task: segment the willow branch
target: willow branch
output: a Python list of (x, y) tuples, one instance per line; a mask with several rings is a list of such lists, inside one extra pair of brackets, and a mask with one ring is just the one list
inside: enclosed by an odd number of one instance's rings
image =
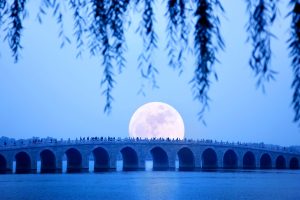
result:
[(153, 8), (154, 0), (144, 0), (144, 10), (142, 16), (142, 20), (138, 29), (139, 32), (143, 39), (143, 45), (144, 49), (140, 55), (138, 59), (139, 61), (139, 68), (141, 72), (142, 77), (149, 79), (152, 81), (152, 87), (158, 87), (156, 83), (156, 76), (158, 73), (158, 71), (154, 65), (151, 56), (153, 52), (153, 50), (157, 48), (157, 34), (155, 33), (154, 26), (155, 18)]
[(14, 60), (16, 63), (19, 59), (20, 53), (20, 49), (22, 49), (21, 42), (21, 36), (23, 28), (22, 20), (24, 19), (25, 15), (25, 8), (26, 0), (14, 0), (11, 5), (10, 8), (10, 13), (9, 20), (10, 18), (9, 26), (7, 30), (7, 34), (5, 38), (8, 41), (10, 49), (11, 49)]
[[(223, 49), (224, 43), (219, 30), (220, 25), (218, 16), (213, 13), (219, 8), (223, 13), (223, 8), (218, 0), (214, 1), (206, 0), (197, 0), (197, 9), (195, 13), (196, 20), (194, 36), (194, 51), (196, 55), (197, 59), (196, 68), (194, 71), (194, 76), (191, 81), (193, 94), (195, 99), (199, 101), (202, 105), (202, 109), (199, 113), (199, 119), (202, 119), (204, 111), (208, 108), (208, 104), (209, 100), (208, 91), (211, 83), (210, 78), (211, 74), (216, 74), (214, 69), (214, 65), (217, 60), (216, 55), (218, 49)], [(215, 39), (216, 45), (214, 42)]]
[(251, 43), (253, 48), (249, 62), (251, 68), (254, 72), (257, 79), (257, 87), (261, 86), (264, 91), (264, 81), (274, 80), (274, 76), (276, 73), (271, 67), (271, 57), (272, 53), (271, 48), (271, 38), (275, 36), (270, 32), (270, 28), (275, 20), (277, 13), (277, 0), (246, 0), (247, 4), (247, 10), (249, 14), (249, 20), (247, 24), (248, 39)]
[(295, 123), (300, 121), (300, 2), (296, 0), (291, 0), (290, 2), (290, 6), (292, 6), (292, 10), (291, 10), (288, 15), (292, 17), (290, 37), (288, 41), (290, 53), (289, 54), (292, 60), (291, 65), (293, 69), (294, 77), (292, 84), (292, 87), (294, 91), (292, 100), (292, 104), (295, 114), (294, 119)]

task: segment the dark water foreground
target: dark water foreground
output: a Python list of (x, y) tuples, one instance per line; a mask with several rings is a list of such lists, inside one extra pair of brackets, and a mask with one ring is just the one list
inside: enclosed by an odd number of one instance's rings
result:
[(260, 199), (264, 200), (285, 199), (289, 199), (300, 200), (300, 171), (263, 171), (221, 172), (154, 172), (150, 171), (136, 172), (122, 172), (74, 174), (51, 174), (5, 175), (0, 176), (0, 200), (17, 199), (44, 199), (48, 200), (57, 199), (119, 199), (126, 200), (149, 199), (168, 199), (172, 200), (179, 199), (199, 199), (203, 200), (218, 199), (226, 199), (230, 200), (237, 199)]

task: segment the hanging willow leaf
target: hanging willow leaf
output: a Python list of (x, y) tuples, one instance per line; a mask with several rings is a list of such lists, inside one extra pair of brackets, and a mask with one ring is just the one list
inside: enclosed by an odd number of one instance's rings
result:
[(249, 14), (249, 20), (246, 28), (249, 35), (248, 40), (250, 40), (253, 48), (249, 62), (249, 63), (257, 78), (257, 87), (261, 86), (264, 91), (264, 81), (274, 80), (275, 71), (271, 69), (271, 53), (272, 55), (271, 46), (271, 38), (275, 36), (270, 32), (270, 28), (274, 21), (275, 21), (278, 9), (277, 8), (277, 4), (278, 0), (246, 0), (247, 4), (247, 10)]
[(45, 15), (46, 15), (48, 9), (52, 9), (52, 14), (55, 19), (56, 17), (56, 21), (59, 26), (58, 37), (60, 40), (61, 41), (60, 48), (63, 48), (66, 44), (70, 44), (71, 42), (71, 41), (64, 31), (64, 21), (63, 17), (64, 17), (62, 8), (65, 2), (62, 0), (41, 0), (41, 5), (40, 3), (39, 11), (37, 15), (37, 18), (40, 23), (42, 23), (42, 16)]
[(90, 52), (94, 55), (100, 54), (102, 57), (102, 65), (104, 68), (103, 73), (103, 77), (101, 82), (101, 86), (105, 88), (102, 93), (106, 98), (106, 100), (104, 108), (104, 112), (110, 113), (111, 109), (111, 104), (113, 100), (112, 94), (112, 90), (114, 86), (115, 82), (113, 78), (114, 75), (112, 61), (113, 57), (112, 52), (112, 47), (109, 40), (108, 29), (110, 27), (108, 13), (110, 4), (108, 0), (91, 0), (92, 7), (92, 11), (90, 14), (92, 17), (92, 24), (90, 28), (91, 33), (90, 38)]
[[(153, 87), (157, 87), (156, 78), (158, 71), (153, 64), (152, 55), (157, 46), (157, 35), (154, 29), (155, 18), (154, 7), (155, 0), (66, 0), (41, 0), (41, 4), (37, 19), (42, 23), (42, 17), (50, 8), (59, 26), (59, 37), (61, 41), (61, 47), (70, 42), (69, 38), (65, 35), (63, 22), (64, 12), (63, 7), (66, 2), (73, 11), (74, 27), (74, 34), (78, 51), (76, 56), (80, 55), (86, 45), (91, 54), (102, 58), (103, 74), (101, 85), (104, 89), (103, 94), (106, 98), (104, 111), (109, 113), (111, 109), (111, 104), (113, 100), (112, 93), (115, 84), (114, 77), (114, 62), (118, 65), (120, 72), (125, 65), (124, 51), (126, 50), (124, 31), (124, 24), (130, 2), (142, 6), (142, 18), (138, 30), (143, 40), (143, 50), (138, 59), (142, 76), (152, 82)], [(189, 38), (190, 26), (194, 21), (189, 18), (188, 8), (191, 4), (196, 5), (194, 33), (194, 52), (197, 60), (191, 84), (194, 98), (203, 105), (198, 118), (203, 119), (203, 113), (208, 107), (209, 100), (208, 93), (211, 83), (211, 76), (216, 74), (214, 65), (218, 60), (216, 56), (219, 49), (224, 49), (224, 44), (220, 32), (220, 21), (218, 15), (218, 11), (224, 12), (220, 0), (167, 0), (167, 10), (166, 14), (169, 20), (167, 28), (168, 34), (168, 43), (167, 47), (170, 61), (170, 65), (182, 71), (184, 53), (189, 47)], [(253, 47), (249, 63), (257, 78), (257, 85), (262, 86), (264, 82), (274, 78), (275, 71), (271, 69), (271, 40), (274, 35), (269, 31), (276, 18), (278, 0), (245, 0), (250, 18), (246, 28), (249, 35), (248, 39)], [(26, 14), (27, 0), (0, 0), (0, 26), (4, 24), (5, 38), (9, 45), (16, 63), (19, 59), (23, 26), (22, 22)], [(294, 8), (288, 15), (292, 16), (291, 35), (288, 41), (294, 76), (292, 87), (294, 91), (292, 103), (295, 113), (294, 121), (299, 122), (300, 118), (300, 24), (300, 0), (290, 0), (290, 5)], [(88, 37), (86, 43), (85, 33)]]
[(289, 12), (289, 16), (293, 17), (292, 18), (291, 29), (291, 33), (290, 37), (288, 41), (289, 45), (289, 51), (290, 49), (289, 56), (290, 56), (292, 60), (291, 65), (293, 69), (294, 75), (294, 79), (292, 83), (292, 87), (294, 90), (293, 98), (292, 99), (292, 103), (295, 114), (294, 121), (299, 123), (300, 119), (300, 2), (296, 0), (290, 0), (290, 5), (293, 9)]
[(169, 61), (169, 66), (174, 67), (172, 68), (176, 69), (178, 65), (176, 57), (177, 48), (178, 36), (177, 32), (178, 30), (179, 15), (180, 13), (178, 0), (169, 0), (167, 6), (167, 11), (166, 15), (168, 16), (167, 35), (168, 43), (167, 41), (167, 46)]
[(25, 16), (25, 8), (26, 0), (14, 0), (11, 5), (10, 7), (9, 26), (7, 29), (7, 34), (5, 37), (9, 44), (9, 46), (12, 52), (12, 56), (13, 56), (15, 62), (17, 62), (19, 58), (19, 52), (22, 47), (20, 42), (21, 40), (21, 35), (23, 27), (22, 22)]
[[(142, 16), (142, 20), (138, 29), (139, 32), (143, 39), (143, 46), (144, 48), (138, 59), (139, 61), (139, 68), (141, 72), (142, 77), (149, 79), (152, 81), (152, 87), (156, 88), (157, 86), (158, 88), (156, 81), (156, 74), (158, 74), (158, 71), (154, 65), (153, 65), (151, 56), (153, 51), (153, 50), (157, 48), (157, 34), (155, 33), (154, 26), (155, 18), (153, 8), (154, 0), (144, 0), (144, 10)], [(137, 1), (138, 4), (141, 1)]]
[(0, 0), (0, 26), (2, 23), (2, 18), (4, 14), (5, 9), (7, 4), (6, 0)]
[(188, 50), (190, 30), (190, 23), (187, 17), (187, 11), (186, 4), (189, 2), (186, 0), (179, 0), (179, 6), (180, 10), (179, 17), (181, 29), (180, 30), (181, 48), (178, 55), (177, 59), (180, 70), (180, 74), (183, 70), (182, 68), (183, 64), (182, 62), (184, 59), (184, 53)]
[(87, 7), (87, 5), (85, 0), (70, 0), (69, 4), (70, 4), (71, 9), (73, 10), (74, 28), (74, 34), (76, 41), (76, 46), (77, 52), (76, 56), (77, 58), (81, 56), (84, 49), (84, 45), (83, 34), (84, 34), (86, 29), (87, 23), (82, 14), (85, 11), (87, 11), (86, 5)]
[(123, 23), (128, 6), (130, 1), (128, 0), (112, 0), (111, 3), (110, 7), (108, 11), (108, 21), (110, 28), (112, 31), (112, 36), (114, 40), (113, 46), (112, 50), (113, 49), (115, 54), (115, 58), (119, 67), (119, 71), (120, 73), (124, 67), (125, 69), (125, 59), (123, 55), (123, 54), (125, 50), (125, 45), (124, 28)]
[(188, 43), (189, 31), (186, 13), (187, 12), (186, 5), (186, 0), (169, 0), (167, 6), (167, 11), (166, 16), (168, 17), (167, 34), (167, 46), (169, 61), (169, 66), (170, 66), (175, 69), (178, 69), (180, 74), (184, 70), (182, 69), (183, 63), (182, 61), (184, 58), (183, 54), (188, 47)]
[(3, 18), (5, 14), (6, 13), (8, 12), (7, 8), (7, 4), (6, 0), (0, 0), (0, 29), (1, 31), (1, 27), (4, 22)]
[[(194, 76), (190, 83), (192, 84), (192, 88), (194, 99), (198, 100), (202, 104), (202, 108), (199, 114), (199, 119), (202, 119), (204, 111), (208, 108), (209, 97), (208, 96), (208, 92), (210, 85), (210, 76), (212, 73), (216, 75), (214, 68), (214, 64), (217, 60), (216, 55), (217, 51), (224, 48), (224, 43), (219, 30), (220, 23), (219, 18), (215, 13), (218, 9), (222, 12), (224, 12), (223, 8), (221, 4), (218, 0), (210, 1), (212, 0), (197, 0), (197, 8), (195, 14), (196, 20), (194, 36), (194, 51), (197, 58), (196, 68), (194, 71)], [(216, 41), (216, 43), (213, 42)]]

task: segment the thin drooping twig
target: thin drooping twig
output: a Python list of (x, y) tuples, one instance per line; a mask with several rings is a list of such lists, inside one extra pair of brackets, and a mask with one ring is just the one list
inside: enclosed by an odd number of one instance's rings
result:
[[(208, 92), (210, 85), (210, 78), (211, 74), (216, 74), (214, 68), (214, 64), (217, 60), (216, 55), (217, 51), (224, 48), (224, 43), (219, 30), (220, 23), (219, 22), (219, 17), (215, 13), (217, 8), (222, 12), (224, 12), (223, 8), (221, 4), (218, 0), (213, 1), (209, 0), (197, 0), (197, 9), (195, 13), (196, 20), (194, 36), (194, 51), (197, 58), (196, 68), (194, 71), (194, 76), (191, 81), (193, 94), (195, 99), (199, 101), (202, 105), (202, 109), (199, 113), (199, 119), (202, 119), (204, 111), (208, 108), (208, 104), (209, 100)], [(213, 43), (215, 39), (216, 43)]]
[(71, 9), (73, 10), (74, 28), (74, 37), (75, 35), (77, 53), (76, 56), (77, 58), (81, 56), (84, 49), (84, 38), (83, 38), (85, 31), (86, 33), (87, 25), (87, 19), (86, 21), (82, 13), (85, 11), (87, 11), (87, 4), (85, 0), (70, 0), (69, 4), (70, 4)]
[(294, 121), (299, 123), (300, 119), (300, 2), (297, 0), (291, 0), (290, 2), (290, 6), (292, 6), (292, 10), (289, 12), (289, 16), (292, 16), (291, 31), (290, 37), (288, 41), (289, 45), (289, 51), (290, 49), (289, 56), (290, 56), (292, 60), (291, 65), (293, 69), (294, 77), (294, 79), (292, 83), (292, 87), (294, 90), (292, 101), (292, 105), (295, 113), (294, 120)]
[(108, 22), (109, 26), (112, 31), (113, 46), (113, 50), (115, 55), (115, 59), (119, 68), (119, 72), (122, 72), (122, 69), (125, 68), (125, 59), (123, 54), (125, 50), (125, 44), (124, 27), (123, 22), (125, 18), (125, 15), (127, 11), (130, 1), (128, 0), (111, 0), (111, 3), (108, 12)]
[(278, 9), (277, 8), (277, 0), (246, 0), (247, 4), (247, 10), (249, 14), (249, 20), (247, 24), (247, 31), (249, 35), (248, 37), (248, 41), (251, 41), (252, 47), (253, 47), (249, 63), (257, 78), (257, 87), (262, 86), (264, 92), (264, 81), (274, 80), (274, 76), (276, 73), (271, 67), (271, 57), (272, 53), (271, 48), (271, 38), (275, 36), (270, 32), (270, 28), (274, 22), (276, 18)]
[(154, 29), (154, 25), (155, 19), (153, 7), (154, 3), (154, 0), (144, 0), (144, 10), (142, 16), (142, 20), (138, 29), (139, 32), (143, 39), (143, 46), (144, 48), (138, 59), (139, 61), (139, 68), (141, 72), (142, 77), (149, 79), (152, 81), (152, 87), (156, 88), (157, 86), (158, 88), (156, 81), (156, 76), (158, 72), (157, 68), (153, 65), (153, 62), (151, 56), (153, 52), (157, 47), (157, 35)]
[(175, 69), (181, 66), (178, 66), (176, 54), (177, 53), (178, 33), (179, 15), (180, 13), (178, 0), (169, 0), (167, 6), (167, 11), (166, 15), (168, 16), (167, 33), (167, 40), (168, 38), (167, 46), (169, 61), (168, 65)]
[(64, 4), (64, 1), (61, 2), (61, 0), (41, 0), (41, 2), (38, 14), (37, 13), (37, 18), (40, 23), (42, 23), (42, 16), (46, 14), (48, 9), (52, 9), (52, 14), (55, 19), (56, 17), (56, 21), (59, 27), (58, 36), (58, 37), (60, 40), (61, 41), (60, 48), (63, 48), (66, 44), (70, 44), (71, 42), (71, 41), (64, 31), (64, 17), (62, 8)]
[(106, 88), (102, 92), (106, 99), (104, 108), (104, 112), (109, 113), (112, 107), (111, 105), (113, 100), (112, 94), (112, 90), (114, 86), (115, 82), (113, 78), (114, 75), (112, 61), (113, 57), (112, 52), (112, 47), (109, 40), (108, 30), (109, 26), (108, 12), (109, 8), (109, 2), (105, 0), (91, 0), (92, 8), (91, 14), (92, 18), (92, 24), (90, 28), (91, 33), (90, 38), (91, 39), (90, 44), (91, 53), (94, 55), (102, 55), (102, 65), (104, 68), (103, 73), (103, 77), (101, 81), (101, 86)]
[(25, 8), (26, 0), (14, 0), (11, 5), (10, 8), (10, 13), (9, 20), (10, 18), (9, 24), (7, 28), (7, 34), (5, 37), (9, 44), (10, 49), (11, 49), (14, 60), (16, 62), (19, 60), (20, 52), (19, 52), (22, 47), (21, 44), (21, 36), (23, 28), (22, 20), (24, 19), (26, 13)]
[(167, 46), (169, 61), (168, 65), (175, 69), (178, 69), (180, 74), (182, 73), (183, 69), (184, 52), (188, 49), (189, 27), (188, 29), (187, 11), (186, 7), (187, 1), (185, 0), (169, 0), (167, 5), (167, 9), (166, 16), (168, 17), (167, 32)]

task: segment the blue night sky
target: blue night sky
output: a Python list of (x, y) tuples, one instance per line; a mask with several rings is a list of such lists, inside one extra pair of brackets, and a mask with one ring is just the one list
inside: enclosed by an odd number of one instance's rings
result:
[[(289, 19), (285, 18), (288, 11), (287, 2), (280, 3), (281, 13), (272, 29), (278, 38), (272, 41), (273, 56), (272, 67), (280, 73), (276, 76), (276, 81), (266, 85), (266, 94), (255, 87), (256, 80), (253, 73), (248, 65), (251, 47), (246, 41), (245, 25), (247, 21), (246, 6), (243, 0), (233, 1), (223, 1), (226, 13), (222, 20), (221, 30), (225, 40), (226, 46), (225, 52), (219, 52), (218, 57), (221, 63), (215, 65), (220, 81), (213, 81), (209, 94), (211, 98), (210, 109), (205, 116), (207, 127), (198, 121), (197, 114), (200, 109), (199, 103), (193, 100), (191, 88), (188, 82), (192, 79), (195, 59), (190, 55), (184, 65), (184, 71), (181, 76), (167, 65), (168, 61), (166, 50), (166, 20), (163, 16), (165, 4), (161, 6), (160, 1), (156, 1), (157, 15), (156, 31), (159, 37), (159, 49), (154, 52), (153, 56), (155, 65), (160, 71), (157, 80), (160, 89), (151, 90), (151, 85), (140, 77), (140, 73), (137, 68), (137, 58), (142, 48), (141, 38), (135, 32), (138, 22), (139, 15), (131, 15), (132, 24), (126, 33), (128, 51), (126, 52), (127, 66), (123, 73), (116, 76), (117, 84), (113, 92), (114, 100), (112, 113), (108, 116), (103, 113), (104, 98), (101, 94), (100, 82), (102, 74), (101, 59), (89, 55), (88, 50), (84, 53), (82, 58), (76, 59), (76, 50), (74, 42), (60, 50), (60, 41), (58, 37), (58, 26), (50, 13), (45, 17), (42, 25), (36, 19), (37, 7), (34, 1), (30, 1), (30, 8), (29, 16), (25, 21), (22, 42), (23, 49), (20, 61), (15, 65), (6, 41), (0, 43), (0, 135), (17, 138), (41, 137), (74, 138), (81, 136), (104, 136), (127, 137), (129, 120), (136, 109), (145, 103), (153, 101), (160, 101), (170, 104), (181, 114), (185, 124), (185, 137), (190, 138), (201, 138), (226, 141), (261, 142), (285, 145), (298, 145), (300, 140), (300, 128), (292, 122), (294, 114), (291, 105), (292, 92), (291, 88), (292, 76), (286, 41), (289, 36)], [(65, 26), (67, 35), (72, 36), (72, 27), (71, 14), (66, 11)], [(143, 82), (146, 86), (146, 96), (136, 95)], [(3, 40), (3, 30), (0, 38)]]

